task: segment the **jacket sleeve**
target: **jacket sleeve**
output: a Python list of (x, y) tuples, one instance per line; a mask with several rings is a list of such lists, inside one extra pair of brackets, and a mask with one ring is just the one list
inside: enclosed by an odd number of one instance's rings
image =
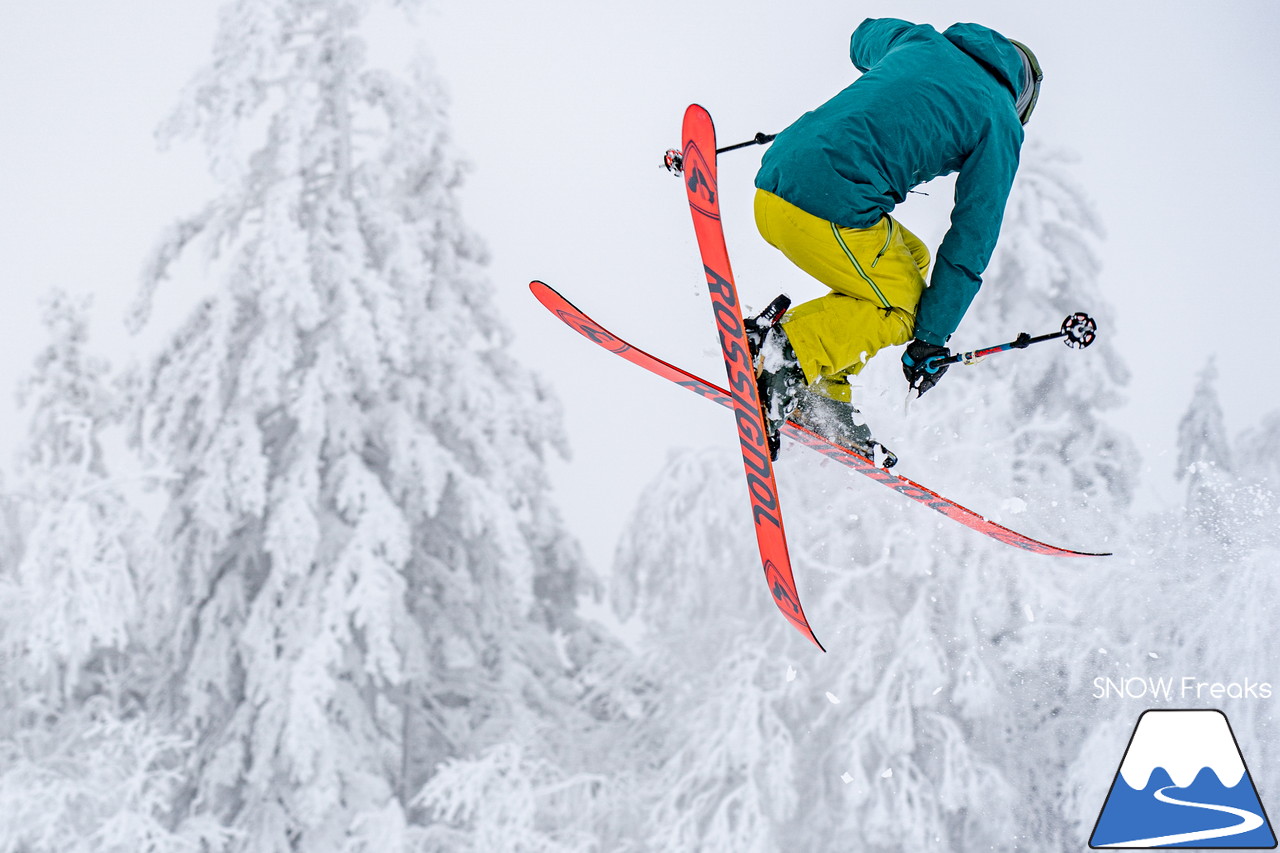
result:
[(850, 44), (850, 58), (859, 71), (865, 72), (882, 59), (899, 36), (917, 26), (904, 20), (889, 18), (873, 19), (867, 18), (852, 33)]
[(996, 246), (1007, 201), (1018, 165), (1022, 130), (991, 128), (960, 168), (955, 187), (955, 202), (951, 217), (951, 225), (938, 250), (930, 285), (924, 292), (916, 319), (915, 338), (941, 347), (956, 329), (982, 284), (982, 277)]

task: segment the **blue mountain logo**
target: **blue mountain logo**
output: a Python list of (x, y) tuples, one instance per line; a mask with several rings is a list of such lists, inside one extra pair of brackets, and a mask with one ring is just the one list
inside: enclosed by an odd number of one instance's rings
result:
[(1093, 849), (1131, 848), (1274, 849), (1278, 843), (1225, 714), (1216, 710), (1148, 710), (1140, 716), (1088, 844)]

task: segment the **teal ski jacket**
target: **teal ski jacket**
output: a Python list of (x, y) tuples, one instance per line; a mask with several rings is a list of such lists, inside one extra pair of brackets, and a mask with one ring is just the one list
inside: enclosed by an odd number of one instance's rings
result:
[(894, 19), (867, 19), (852, 34), (850, 57), (862, 74), (853, 84), (779, 133), (764, 157), (755, 184), (813, 215), (849, 228), (869, 228), (902, 201), (913, 187), (942, 175), (958, 172), (950, 227), (937, 252), (932, 275), (917, 312), (915, 338), (942, 346), (958, 326), (978, 290), (997, 241), (1007, 198), (1018, 166), (1023, 130), (1014, 105), (1025, 80), (1020, 52), (1002, 35), (978, 24), (958, 23), (940, 33), (930, 26)]

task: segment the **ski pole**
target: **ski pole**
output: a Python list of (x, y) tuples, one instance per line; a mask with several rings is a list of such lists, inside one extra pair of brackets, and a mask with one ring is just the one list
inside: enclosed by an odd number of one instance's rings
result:
[(1065, 318), (1059, 331), (1034, 337), (1024, 331), (1014, 341), (985, 348), (953, 355), (935, 362), (939, 366), (960, 362), (967, 364), (973, 364), (992, 354), (1013, 349), (1023, 349), (1035, 343), (1062, 338), (1067, 346), (1074, 348), (1086, 348), (1096, 339), (1097, 323), (1084, 312), (1078, 312)]
[(766, 134), (762, 132), (757, 132), (751, 140), (719, 148), (715, 152), (719, 154), (753, 145), (761, 145), (766, 144), (772, 141), (776, 138), (776, 134)]
[[(715, 149), (717, 155), (731, 151), (755, 145), (764, 145), (774, 140), (777, 134), (766, 134), (758, 131), (751, 140)], [(669, 149), (664, 156), (663, 167), (675, 174), (683, 173), (683, 156), (681, 151), (676, 149)]]

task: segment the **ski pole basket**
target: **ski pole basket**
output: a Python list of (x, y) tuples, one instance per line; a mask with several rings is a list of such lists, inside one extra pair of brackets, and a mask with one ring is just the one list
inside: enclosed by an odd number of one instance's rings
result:
[(1066, 345), (1073, 348), (1086, 348), (1096, 339), (1097, 324), (1090, 316), (1082, 312), (1077, 312), (1064, 319), (1060, 332), (1064, 336)]

